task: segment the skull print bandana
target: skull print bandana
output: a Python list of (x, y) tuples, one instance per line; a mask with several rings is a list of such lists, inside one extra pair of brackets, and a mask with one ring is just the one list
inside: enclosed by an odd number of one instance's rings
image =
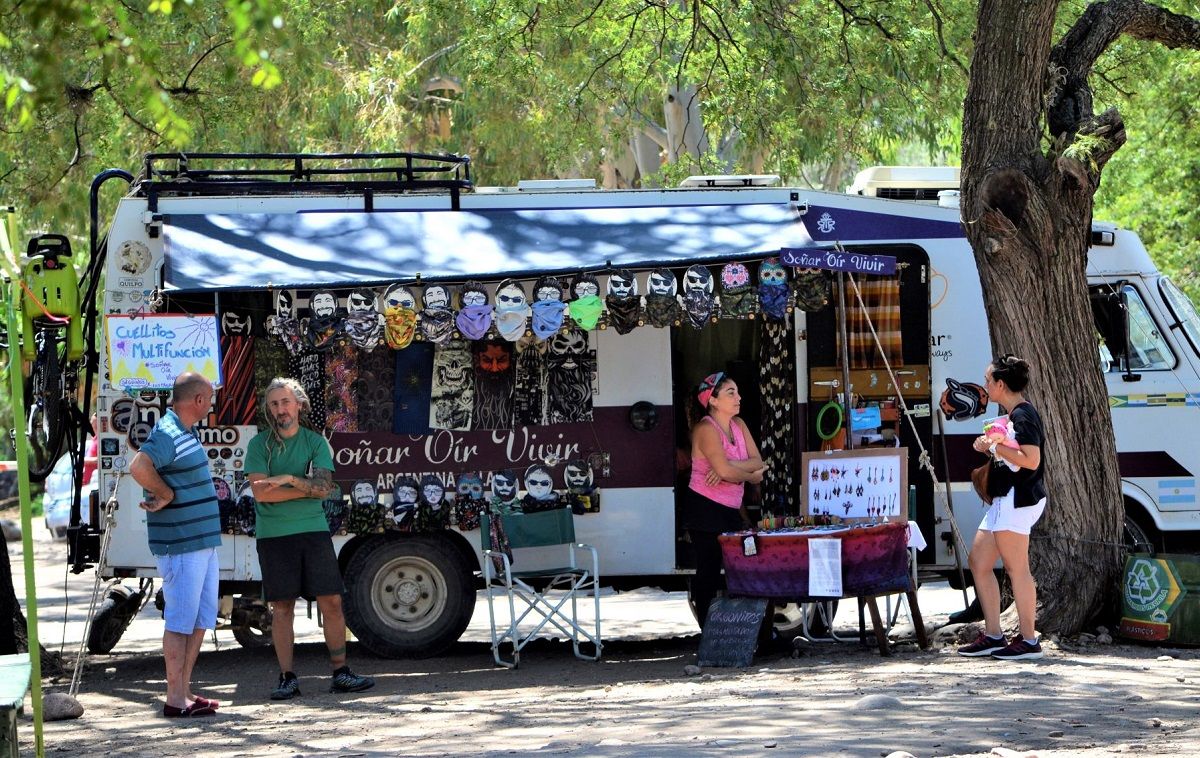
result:
[(788, 299), (787, 275), (785, 270), (776, 257), (764, 261), (759, 270), (759, 280), (758, 295), (761, 309), (766, 316), (768, 320), (779, 322), (786, 318)]
[(466, 305), (461, 309), (456, 318), (456, 324), (459, 331), (465, 337), (472, 340), (482, 339), (486, 334), (492, 323), (493, 309), (491, 305), (486, 304)]
[(645, 308), (647, 320), (654, 327), (669, 327), (679, 320), (681, 312), (679, 303), (675, 296), (671, 295), (650, 293), (645, 296)]
[(597, 295), (587, 295), (571, 302), (569, 308), (571, 318), (578, 326), (586, 331), (595, 329), (603, 308), (603, 303)]
[(557, 333), (562, 326), (564, 319), (566, 305), (558, 300), (542, 300), (532, 303), (532, 330), (538, 338), (544, 340)]
[(688, 322), (694, 329), (701, 329), (708, 323), (714, 310), (715, 304), (712, 295), (700, 289), (694, 289), (685, 292), (683, 306), (688, 318)]
[(448, 308), (436, 307), (434, 308), (426, 308), (421, 314), (420, 327), (426, 340), (435, 344), (445, 344), (454, 336), (454, 313)]
[(614, 295), (608, 295), (606, 299), (606, 306), (608, 314), (608, 323), (614, 327), (618, 334), (627, 334), (639, 325), (641, 317), (641, 309), (640, 298), (636, 296), (628, 297), (618, 297)]
[(385, 313), (385, 336), (388, 347), (394, 350), (407, 348), (414, 338), (417, 318), (415, 311), (410, 308), (400, 305), (386, 307)]
[(470, 430), (474, 395), (474, 374), (469, 343), (459, 340), (453, 340), (443, 346), (438, 346), (434, 354), (429, 419), (429, 427), (437, 429)]

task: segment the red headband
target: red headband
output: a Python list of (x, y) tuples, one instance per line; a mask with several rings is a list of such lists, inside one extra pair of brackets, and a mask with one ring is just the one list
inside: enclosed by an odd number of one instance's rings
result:
[(707, 409), (711, 397), (716, 387), (724, 377), (724, 372), (718, 371), (708, 376), (700, 383), (697, 398), (701, 406)]

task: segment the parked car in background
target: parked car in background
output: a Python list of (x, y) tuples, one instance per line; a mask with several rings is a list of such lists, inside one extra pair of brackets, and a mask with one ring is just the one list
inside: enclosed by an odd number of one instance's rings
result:
[[(66, 540), (73, 495), (73, 472), (70, 454), (64, 454), (57, 462), (44, 483), (43, 509), (46, 526), (55, 540)], [(88, 470), (89, 478), (85, 483), (81, 498), (81, 503), (88, 504), (90, 493), (97, 488), (97, 479), (94, 475), (94, 470)]]

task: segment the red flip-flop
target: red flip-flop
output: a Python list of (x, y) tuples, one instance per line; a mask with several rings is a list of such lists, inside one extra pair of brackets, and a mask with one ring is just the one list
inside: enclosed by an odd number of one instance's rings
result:
[(201, 706), (197, 702), (192, 705), (182, 709), (168, 705), (163, 705), (163, 716), (169, 718), (182, 718), (206, 716), (214, 715), (216, 712), (214, 708), (206, 706)]
[(207, 698), (200, 696), (194, 696), (193, 698), (195, 706), (210, 708), (217, 710), (220, 706), (220, 702), (216, 700)]

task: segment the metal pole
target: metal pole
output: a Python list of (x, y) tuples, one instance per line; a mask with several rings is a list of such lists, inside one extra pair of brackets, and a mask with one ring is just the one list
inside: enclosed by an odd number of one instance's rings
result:
[(837, 277), (837, 281), (839, 304), (839, 327), (842, 349), (842, 375), (844, 411), (845, 449), (849, 450), (854, 449), (851, 420), (852, 402), (852, 394), (850, 380), (850, 348), (848, 340), (845, 288), (845, 274), (839, 270)]
[(25, 406), (22, 367), (19, 344), (20, 332), (14, 305), (19, 294), (20, 272), (15, 265), (16, 260), (7, 238), (0, 241), (5, 249), (0, 251), (4, 266), (12, 278), (4, 304), (9, 343), (8, 370), (11, 389), (16, 457), (18, 464), (18, 481), (22, 530), (23, 559), (25, 574), (27, 638), (31, 668), (31, 696), (34, 719), (36, 755), (40, 758), (44, 756), (40, 647), (38, 635), (36, 583), (32, 534), (32, 522), (27, 442), (23, 433), (25, 426)]
[[(942, 410), (938, 407), (937, 411), (938, 431), (941, 442), (941, 448), (944, 470), (944, 483), (948, 509), (953, 517), (953, 508), (949, 466), (945, 436), (943, 416)], [(955, 538), (952, 544), (958, 578), (962, 587), (962, 591), (965, 609), (970, 607), (963, 567), (960, 546), (966, 543), (958, 533), (956, 519), (951, 517), (951, 528)]]

